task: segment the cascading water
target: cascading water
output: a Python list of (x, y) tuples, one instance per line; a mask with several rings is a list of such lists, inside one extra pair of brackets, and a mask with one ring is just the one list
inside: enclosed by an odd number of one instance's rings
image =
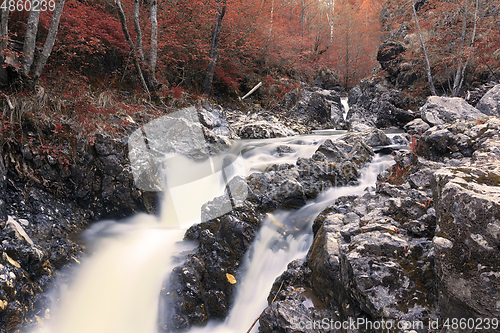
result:
[(347, 118), (347, 114), (349, 110), (348, 99), (347, 97), (343, 97), (342, 99), (341, 97), (341, 103), (343, 107), (344, 112), (343, 113), (343, 117), (345, 121)]
[[(223, 324), (209, 324), (206, 328), (191, 330), (195, 333), (211, 332), (224, 333), (247, 332), (255, 320), (267, 305), (267, 297), (274, 281), (286, 268), (287, 264), (292, 260), (305, 258), (313, 239), (312, 228), (312, 223), (319, 213), (331, 204), (336, 199), (342, 196), (357, 195), (363, 194), (366, 189), (375, 184), (377, 175), (385, 167), (390, 160), (387, 156), (381, 156), (377, 155), (369, 166), (363, 170), (359, 185), (351, 187), (338, 187), (329, 189), (297, 211), (284, 211), (276, 212), (267, 218), (246, 258), (248, 270), (245, 275), (230, 314)], [(298, 231), (285, 236), (283, 231), (287, 229), (282, 227), (288, 225), (288, 231), (292, 228)], [(250, 331), (257, 332), (258, 324)]]
[[(158, 298), (162, 284), (174, 266), (179, 265), (173, 260), (179, 253), (193, 248), (194, 244), (182, 241), (186, 228), (199, 221), (200, 204), (224, 193), (224, 185), (219, 176), (203, 178), (184, 187), (170, 189), (170, 195), (166, 195), (163, 205), (163, 214), (159, 217), (141, 214), (123, 222), (105, 221), (97, 223), (84, 233), (84, 237), (92, 253), (75, 271), (71, 283), (59, 292), (61, 296), (56, 307), (51, 312), (52, 319), (36, 332), (47, 333), (157, 333)], [(248, 269), (244, 276), (232, 310), (226, 321), (220, 325), (211, 323), (204, 329), (191, 329), (195, 332), (246, 332), (250, 326), (267, 304), (266, 300), (274, 279), (283, 272), (290, 261), (304, 257), (312, 241), (311, 224), (317, 214), (339, 196), (362, 193), (366, 187), (374, 184), (377, 174), (388, 159), (376, 157), (373, 163), (365, 170), (359, 186), (330, 189), (297, 211), (285, 211), (275, 212), (266, 219), (246, 259)], [(244, 163), (234, 170), (234, 174), (245, 176), (275, 163), (293, 162), (299, 157), (310, 157), (316, 149), (327, 137), (320, 134), (315, 135), (261, 140), (247, 140), (236, 143), (234, 149), (242, 153)], [(292, 221), (300, 221), (299, 230), (284, 236), (282, 226), (291, 226)], [(274, 154), (278, 145), (289, 145), (294, 152), (278, 156)], [(192, 162), (183, 161), (180, 170), (196, 169)], [(330, 137), (344, 133), (328, 131)], [(198, 218), (194, 218), (192, 212), (196, 212)]]

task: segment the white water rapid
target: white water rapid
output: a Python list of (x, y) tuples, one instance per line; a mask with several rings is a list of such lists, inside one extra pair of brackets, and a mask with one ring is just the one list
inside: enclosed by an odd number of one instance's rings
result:
[(347, 118), (347, 114), (349, 110), (348, 99), (347, 97), (342, 97), (341, 99), (341, 103), (344, 109), (343, 116), (344, 120), (348, 119)]
[[(70, 283), (53, 294), (57, 301), (50, 313), (50, 317), (36, 333), (156, 333), (159, 296), (162, 284), (173, 267), (177, 266), (176, 257), (183, 252), (193, 249), (195, 244), (182, 241), (185, 231), (190, 225), (200, 222), (200, 212), (201, 204), (223, 194), (223, 184), (218, 176), (203, 178), (186, 186), (172, 189), (164, 201), (162, 216), (139, 214), (125, 221), (104, 221), (94, 224), (83, 236), (90, 253), (72, 273)], [(299, 210), (274, 212), (265, 221), (246, 258), (248, 270), (241, 282), (231, 313), (224, 323), (209, 323), (206, 328), (190, 330), (194, 332), (246, 332), (267, 304), (266, 300), (273, 282), (285, 269), (289, 262), (298, 258), (304, 258), (312, 241), (311, 224), (317, 214), (339, 196), (362, 193), (369, 186), (374, 185), (377, 173), (390, 164), (390, 158), (376, 156), (370, 166), (363, 171), (359, 186), (353, 187), (331, 188)], [(235, 149), (242, 152), (242, 162), (233, 171), (243, 177), (275, 163), (293, 162), (299, 157), (310, 157), (320, 143), (329, 138), (333, 138), (345, 132), (335, 131), (324, 131), (313, 135), (262, 140), (245, 140), (235, 143)], [(285, 237), (279, 231), (278, 224), (290, 224), (292, 220), (299, 221), (298, 231)], [(278, 156), (274, 153), (279, 145), (289, 145), (294, 152)], [(193, 166), (184, 161), (181, 169), (184, 173)]]

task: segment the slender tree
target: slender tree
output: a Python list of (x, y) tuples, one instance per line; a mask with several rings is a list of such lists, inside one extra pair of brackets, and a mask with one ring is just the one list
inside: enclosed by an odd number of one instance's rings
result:
[(212, 40), (209, 55), (210, 61), (207, 70), (203, 86), (203, 94), (208, 95), (210, 92), (214, 74), (215, 69), (218, 57), (218, 46), (221, 32), (222, 28), (222, 23), (226, 10), (227, 4), (227, 0), (222, 0), (224, 1), (217, 0), (218, 6), (216, 16), (216, 23), (213, 32), (212, 36)]
[(426, 68), (429, 86), (431, 91), (432, 96), (433, 95), (437, 95), (433, 81), (431, 69), (427, 52), (423, 39), (418, 19), (416, 11), (415, 6), (414, 0), (411, 0), (412, 11), (419, 38), (423, 52), (426, 64)]
[(157, 9), (157, 0), (150, 0), (150, 10), (151, 32), (151, 44), (150, 65), (153, 77), (154, 78), (155, 73), (156, 69), (158, 54), (158, 32)]
[(134, 0), (134, 23), (137, 36), (136, 45), (137, 52), (142, 62), (144, 62), (143, 43), (142, 33), (140, 23), (140, 5), (139, 0)]
[[(465, 64), (462, 65), (462, 60), (460, 60), (460, 64), (457, 70), (455, 77), (453, 89), (453, 96), (455, 97), (459, 96), (461, 88), (463, 84), (466, 69), (468, 65), (475, 42), (476, 33), (477, 29), (478, 13), (479, 9), (479, 0), (476, 0), (475, 8), (474, 21), (474, 25), (471, 42), (469, 46), (469, 50)], [(467, 9), (467, 5), (465, 2), (463, 29), (462, 46), (465, 46), (466, 36), (466, 26), (467, 22), (466, 17)]]
[(36, 40), (38, 29), (39, 18), (41, 10), (40, 11), (40, 4), (38, 7), (32, 6), (27, 22), (24, 42), (23, 49), (22, 68), (21, 73), (27, 76), (30, 74), (31, 67), (33, 63), (34, 59)]
[[(0, 19), (0, 64), (4, 64), (6, 58), (4, 52), (7, 48), (8, 44), (8, 25), (9, 9), (7, 5), (7, 8), (1, 12)], [(8, 77), (7, 70), (4, 66), (0, 66), (0, 79), (2, 80), (2, 84), (8, 83)]]
[(54, 46), (59, 26), (60, 19), (62, 14), (65, 3), (65, 0), (59, 0), (56, 4), (54, 11), (53, 11), (50, 25), (48, 35), (47, 35), (41, 55), (37, 58), (33, 72), (33, 80), (36, 81), (40, 77)]
[(150, 96), (150, 92), (147, 84), (144, 78), (143, 72), (142, 72), (140, 59), (137, 53), (136, 47), (131, 37), (127, 27), (127, 23), (126, 16), (122, 7), (121, 0), (115, 0), (115, 4), (117, 7), (122, 27), (123, 32), (128, 43), (130, 47), (133, 60), (134, 64), (140, 80), (142, 86), (145, 92)]

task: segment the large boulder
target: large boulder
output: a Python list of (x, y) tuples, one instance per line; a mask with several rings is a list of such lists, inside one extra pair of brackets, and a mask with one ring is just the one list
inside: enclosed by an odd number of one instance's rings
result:
[(383, 131), (376, 128), (370, 128), (360, 132), (355, 132), (344, 135), (341, 139), (342, 140), (349, 144), (352, 144), (357, 141), (364, 141), (367, 145), (371, 147), (386, 146), (391, 144), (391, 140)]
[(271, 115), (255, 113), (250, 115), (242, 115), (235, 120), (232, 124), (232, 127), (238, 136), (243, 139), (260, 139), (282, 137), (296, 135), (299, 133), (283, 124), (277, 117)]
[(415, 135), (420, 135), (427, 131), (430, 127), (427, 123), (420, 118), (416, 118), (416, 119), (410, 122), (404, 126), (404, 130), (408, 133)]
[(355, 87), (350, 90), (348, 99), (349, 109), (346, 120), (349, 129), (354, 130), (359, 129), (364, 130), (370, 127), (384, 128), (395, 127), (402, 127), (415, 118), (413, 112), (403, 109), (408, 102), (401, 92), (388, 87), (388, 82), (381, 80), (373, 79), (371, 80), (363, 80), (360, 85)]
[(476, 107), (478, 110), (487, 115), (495, 116), (500, 117), (500, 83), (489, 90), (480, 100)]
[(500, 122), (496, 117), (479, 126), (478, 149), (474, 152), (471, 163), (464, 163), (456, 167), (443, 168), (434, 173), (432, 184), (437, 220), (436, 234), (433, 240), (435, 252), (435, 268), (439, 283), (439, 303), (444, 317), (494, 318), (500, 316), (500, 249)]
[(384, 194), (367, 194), (356, 199), (342, 198), (318, 217), (313, 228), (317, 230), (314, 242), (309, 251), (307, 264), (311, 271), (311, 282), (313, 290), (326, 304), (336, 305), (344, 318), (351, 316), (367, 316), (371, 318), (384, 318), (390, 320), (423, 320), (435, 312), (435, 304), (433, 296), (428, 290), (433, 285), (432, 256), (432, 242), (428, 239), (413, 236), (409, 231), (410, 225), (405, 225), (408, 219), (419, 221), (426, 216), (426, 209), (417, 203), (430, 199), (424, 192), (408, 188), (399, 190), (397, 187), (392, 189), (394, 196), (388, 197), (389, 190), (383, 190)]
[(466, 101), (461, 98), (455, 97), (444, 97), (432, 96), (427, 99), (426, 104), (420, 108), (421, 116), (423, 120), (432, 126), (453, 122), (457, 120), (473, 121), (475, 120), (484, 118), (486, 115), (477, 109), (468, 104)]
[(371, 159), (374, 154), (373, 150), (361, 140), (348, 144), (340, 140), (334, 142), (328, 139), (318, 147), (312, 158), (299, 158), (295, 165), (289, 164), (279, 164), (268, 167), (264, 173), (254, 173), (248, 177), (249, 187), (252, 193), (265, 198), (275, 207), (283, 209), (299, 208), (305, 205), (307, 199), (315, 198), (320, 192), (331, 187), (357, 184), (359, 172)]
[(489, 135), (492, 131), (487, 124), (494, 122), (496, 118), (492, 118), (484, 124), (473, 122), (458, 121), (452, 124), (434, 126), (425, 132), (419, 139), (415, 141), (414, 149), (420, 155), (434, 161), (444, 161), (448, 159), (460, 159), (464, 157), (470, 158), (477, 148), (477, 144), (485, 135)]
[(380, 64), (383, 69), (391, 76), (397, 77), (400, 70), (399, 67), (399, 63), (401, 62), (400, 55), (406, 51), (402, 44), (390, 41), (382, 43), (379, 47), (377, 55), (377, 60)]
[(341, 81), (339, 76), (332, 70), (328, 68), (322, 68), (318, 70), (314, 76), (314, 85), (322, 89), (329, 90), (341, 90)]
[(287, 111), (286, 115), (307, 126), (311, 129), (344, 128), (343, 117), (341, 101), (339, 92), (335, 90), (328, 90), (317, 88), (310, 89), (303, 89), (301, 98), (299, 100), (291, 109)]
[(160, 329), (166, 332), (186, 330), (193, 326), (201, 326), (206, 324), (209, 319), (222, 319), (226, 317), (230, 308), (230, 303), (236, 290), (235, 280), (240, 281), (239, 269), (243, 266), (244, 255), (252, 243), (262, 219), (252, 202), (247, 201), (244, 206), (239, 208), (231, 213), (216, 219), (193, 226), (186, 232), (185, 239), (200, 242), (195, 253), (189, 254), (181, 264), (173, 269), (169, 281), (165, 281), (165, 285), (160, 296), (160, 311), (159, 315)]

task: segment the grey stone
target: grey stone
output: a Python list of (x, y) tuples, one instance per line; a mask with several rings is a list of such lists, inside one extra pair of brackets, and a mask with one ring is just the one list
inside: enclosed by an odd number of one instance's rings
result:
[(500, 83), (489, 90), (480, 100), (476, 107), (478, 110), (487, 115), (495, 116), (500, 117)]
[(455, 97), (444, 97), (432, 96), (427, 99), (426, 104), (420, 108), (421, 116), (423, 120), (432, 126), (454, 122), (457, 120), (471, 121), (484, 118), (486, 115), (467, 103), (466, 101), (461, 98)]

